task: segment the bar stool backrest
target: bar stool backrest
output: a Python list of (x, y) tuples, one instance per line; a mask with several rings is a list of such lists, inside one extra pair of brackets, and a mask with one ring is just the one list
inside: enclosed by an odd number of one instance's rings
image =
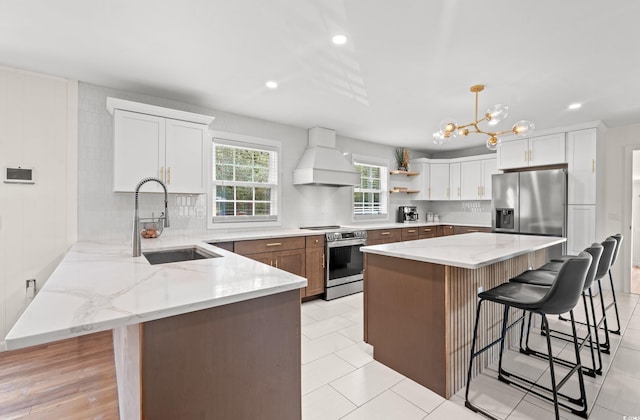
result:
[(590, 254), (592, 258), (592, 261), (589, 267), (586, 277), (584, 286), (584, 290), (588, 289), (592, 284), (596, 276), (597, 269), (604, 249), (602, 245), (597, 243), (593, 243), (590, 247), (586, 248), (584, 251)]
[(538, 309), (542, 312), (548, 314), (561, 314), (572, 310), (576, 305), (582, 293), (587, 274), (592, 260), (591, 254), (583, 251), (578, 256), (568, 259), (562, 266), (558, 272), (554, 281), (544, 297), (539, 302)]
[(610, 236), (601, 243), (604, 249), (600, 260), (594, 281), (602, 279), (608, 272), (612, 264), (615, 251), (616, 244), (616, 240)]
[(617, 259), (622, 241), (623, 241), (623, 235), (621, 234), (618, 234), (610, 236), (616, 240), (616, 247), (613, 256), (611, 264), (612, 267), (614, 265)]

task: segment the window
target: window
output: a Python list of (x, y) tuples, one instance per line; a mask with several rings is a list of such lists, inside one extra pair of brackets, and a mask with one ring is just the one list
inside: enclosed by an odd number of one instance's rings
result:
[(218, 139), (214, 139), (213, 152), (213, 222), (239, 222), (276, 221), (278, 213), (278, 152), (276, 148), (255, 144), (249, 144)]
[(378, 218), (387, 216), (387, 166), (356, 162), (354, 164), (355, 170), (361, 174), (361, 182), (359, 186), (354, 187), (353, 206), (354, 218), (358, 219), (363, 218)]

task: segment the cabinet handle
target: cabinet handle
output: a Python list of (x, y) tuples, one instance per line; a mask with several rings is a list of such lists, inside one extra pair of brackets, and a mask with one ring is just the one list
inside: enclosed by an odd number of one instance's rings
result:
[(475, 229), (467, 229), (467, 232), (479, 232), (479, 230)]
[(528, 151), (524, 151), (524, 161), (527, 162), (528, 160)]
[(595, 173), (595, 159), (592, 159), (592, 173)]
[(282, 243), (281, 242), (278, 242), (274, 243), (270, 243), (266, 244), (267, 247), (278, 246), (282, 245)]
[(425, 228), (424, 231), (425, 232), (431, 232), (431, 229), (429, 229)]
[(408, 230), (408, 233), (414, 233), (417, 231), (414, 229), (412, 230)]
[(275, 267), (278, 268), (278, 259), (276, 259), (275, 262)]
[(273, 260), (270, 260), (270, 266), (273, 266)]
[(322, 267), (324, 270), (325, 266), (325, 255), (323, 252), (322, 259)]
[(171, 180), (171, 167), (168, 167), (167, 170), (167, 182), (170, 186)]
[(390, 232), (381, 232), (380, 235), (384, 236), (386, 235), (390, 235)]
[(531, 162), (533, 160), (533, 156), (531, 148), (529, 151), (529, 162)]
[(163, 183), (164, 181), (164, 166), (161, 166), (160, 171), (160, 178)]
[(316, 239), (315, 242), (317, 244), (320, 242)]

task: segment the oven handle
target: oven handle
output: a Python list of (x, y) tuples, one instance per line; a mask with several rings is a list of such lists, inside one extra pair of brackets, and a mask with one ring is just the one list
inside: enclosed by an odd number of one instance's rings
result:
[(353, 239), (351, 240), (345, 240), (339, 241), (327, 242), (327, 248), (332, 248), (349, 246), (358, 245), (366, 245), (366, 240), (360, 239)]

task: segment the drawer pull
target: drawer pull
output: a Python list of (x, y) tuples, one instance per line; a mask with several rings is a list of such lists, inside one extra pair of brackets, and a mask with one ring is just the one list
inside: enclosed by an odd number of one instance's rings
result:
[(471, 232), (479, 232), (479, 230), (475, 229), (469, 229), (466, 231)]
[(425, 228), (424, 231), (427, 232), (431, 232), (431, 229), (429, 229)]
[(281, 246), (282, 244), (281, 242), (278, 242), (274, 243), (269, 243), (265, 245), (268, 247), (277, 246)]
[(275, 263), (275, 267), (278, 268), (278, 261), (276, 258)]
[(408, 230), (408, 233), (414, 233), (417, 231), (414, 229), (410, 230)]
[(381, 232), (381, 235), (390, 235), (390, 232)]

